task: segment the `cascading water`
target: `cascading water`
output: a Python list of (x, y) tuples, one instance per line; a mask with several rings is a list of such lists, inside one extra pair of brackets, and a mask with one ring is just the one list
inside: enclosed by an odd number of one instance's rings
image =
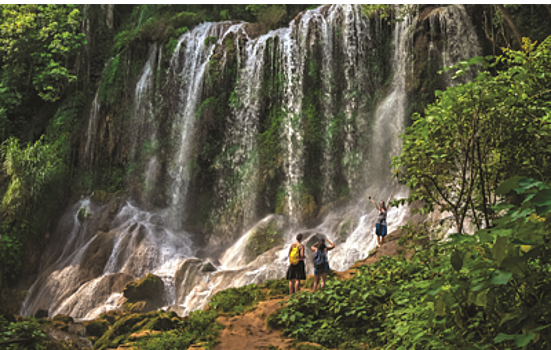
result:
[[(213, 294), (223, 289), (283, 277), (288, 266), (287, 251), (297, 232), (304, 232), (307, 240), (318, 234), (329, 237), (339, 245), (330, 255), (332, 269), (344, 270), (360, 259), (365, 258), (374, 245), (375, 209), (366, 197), (387, 201), (408, 193), (391, 178), (390, 159), (402, 150), (398, 135), (404, 131), (406, 119), (406, 72), (408, 64), (410, 17), (394, 25), (391, 56), (393, 76), (391, 83), (383, 87), (364, 63), (372, 63), (374, 55), (385, 40), (381, 20), (364, 18), (359, 5), (327, 5), (298, 15), (288, 26), (256, 37), (248, 34), (246, 23), (203, 23), (181, 36), (170, 60), (167, 77), (162, 89), (153, 83), (154, 70), (160, 68), (160, 49), (154, 43), (135, 90), (133, 123), (142, 134), (141, 140), (156, 143), (155, 90), (168, 91), (159, 103), (170, 104), (168, 120), (172, 122), (172, 139), (175, 145), (167, 164), (170, 193), (167, 208), (154, 212), (145, 211), (132, 201), (122, 199), (100, 206), (85, 198), (68, 211), (58, 225), (55, 242), (45, 250), (38, 279), (32, 287), (21, 311), (23, 315), (34, 315), (39, 309), (48, 310), (50, 316), (61, 313), (80, 318), (92, 318), (104, 311), (122, 309), (122, 291), (126, 283), (150, 273), (160, 276), (165, 286), (162, 304), (182, 314), (204, 307)], [(236, 101), (226, 119), (228, 130), (221, 141), (223, 150), (243, 180), (236, 188), (228, 189), (223, 170), (217, 174), (218, 197), (228, 202), (239, 194), (247, 233), (234, 232), (232, 238), (235, 243), (221, 254), (219, 262), (202, 260), (195, 257), (199, 248), (183, 229), (190, 206), (187, 195), (192, 175), (189, 166), (195, 144), (197, 111), (202, 101), (209, 63), (217, 47), (223, 47), (231, 34), (237, 50)], [(266, 103), (262, 92), (268, 70), (282, 82), (278, 97), (284, 109), (279, 130), (283, 177), (281, 185), (285, 194), (283, 215), (271, 215), (258, 222), (259, 226), (273, 219), (282, 223), (284, 244), (276, 246), (250, 261), (243, 254), (255, 230), (250, 227), (258, 220), (256, 206), (258, 194), (259, 168), (258, 135)], [(299, 218), (301, 210), (301, 187), (308, 175), (305, 129), (310, 123), (304, 107), (310, 91), (305, 81), (312, 71), (321, 76), (319, 105), (321, 150), (320, 159), (321, 205), (335, 200), (339, 195), (337, 178), (356, 194), (347, 206), (338, 206), (324, 214), (322, 224), (306, 230)], [(160, 178), (161, 161), (155, 154), (146, 159), (144, 171), (146, 188), (152, 187)], [(409, 210), (402, 208), (391, 208), (388, 215), (389, 233), (405, 222)], [(446, 19), (445, 31), (455, 27), (449, 21), (465, 21), (462, 8), (454, 6), (439, 13)], [(338, 229), (347, 220), (351, 230), (347, 237), (338, 236)], [(344, 133), (336, 134), (338, 113), (343, 115)], [(471, 38), (454, 37), (460, 47)], [(471, 52), (461, 52), (447, 55), (458, 59)], [(90, 129), (96, 124), (92, 110)], [(467, 22), (455, 25), (460, 28), (471, 26)], [(307, 264), (307, 273), (313, 273), (311, 264)], [(134, 150), (141, 146), (141, 141), (136, 140)], [(342, 169), (334, 165), (343, 162)], [(312, 253), (307, 249), (308, 260)], [(225, 65), (225, 55), (220, 64)]]
[(168, 80), (172, 82), (171, 87), (176, 92), (176, 112), (173, 136), (177, 143), (177, 150), (174, 156), (173, 167), (170, 171), (171, 181), (170, 193), (171, 197), (171, 223), (175, 229), (181, 229), (186, 213), (185, 201), (190, 179), (189, 163), (192, 138), (196, 118), (195, 114), (197, 110), (205, 73), (208, 63), (215, 44), (207, 39), (211, 37), (218, 37), (230, 27), (230, 22), (214, 23), (201, 23), (191, 31), (184, 34), (179, 40), (171, 59)]

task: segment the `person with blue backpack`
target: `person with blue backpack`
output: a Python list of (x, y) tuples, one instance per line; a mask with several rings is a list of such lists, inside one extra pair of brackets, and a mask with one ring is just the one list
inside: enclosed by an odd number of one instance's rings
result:
[[(324, 287), (327, 275), (330, 271), (327, 253), (331, 250), (335, 248), (335, 246), (329, 239), (325, 238), (320, 238), (318, 243), (314, 244), (311, 248), (315, 253), (314, 258), (314, 270), (315, 278), (313, 286), (313, 291), (316, 291), (320, 277), (320, 275), (322, 280), (321, 282), (320, 289)], [(328, 248), (324, 242), (327, 241), (330, 245)]]

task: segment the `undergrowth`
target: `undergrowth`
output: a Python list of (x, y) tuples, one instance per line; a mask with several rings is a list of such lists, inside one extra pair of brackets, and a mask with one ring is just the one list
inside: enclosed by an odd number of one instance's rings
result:
[(201, 344), (204, 349), (212, 349), (216, 341), (218, 335), (218, 331), (224, 327), (216, 321), (218, 313), (214, 311), (199, 311), (190, 312), (189, 317), (182, 319), (176, 329), (160, 333), (160, 335), (146, 340), (143, 339), (137, 342), (137, 348), (141, 350), (182, 349), (186, 349), (193, 344)]
[(525, 200), (518, 206), (508, 204), (495, 207), (496, 212), (506, 210), (506, 215), (494, 221), (491, 229), (480, 230), (473, 235), (451, 235), (447, 241), (430, 241), (422, 238), (423, 245), (415, 246), (416, 253), (409, 259), (383, 256), (379, 262), (359, 267), (355, 276), (347, 281), (331, 280), (321, 292), (295, 294), (278, 313), (269, 318), (269, 326), (283, 328), (286, 335), (301, 341), (310, 341), (329, 347), (340, 347), (344, 340), (367, 344), (382, 349), (543, 349), (551, 346), (551, 337), (546, 330), (551, 324), (551, 279), (549, 275), (551, 267), (551, 250), (549, 237), (551, 216), (551, 189), (547, 184), (530, 179), (514, 178), (499, 187), (498, 195), (505, 196), (515, 189), (515, 196), (522, 196)]

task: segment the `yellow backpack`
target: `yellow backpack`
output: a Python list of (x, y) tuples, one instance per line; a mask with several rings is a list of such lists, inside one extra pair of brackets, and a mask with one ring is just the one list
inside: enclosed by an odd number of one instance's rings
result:
[(289, 256), (289, 261), (291, 265), (294, 265), (298, 264), (299, 260), (299, 249), (300, 245), (297, 245), (292, 248), (292, 249)]

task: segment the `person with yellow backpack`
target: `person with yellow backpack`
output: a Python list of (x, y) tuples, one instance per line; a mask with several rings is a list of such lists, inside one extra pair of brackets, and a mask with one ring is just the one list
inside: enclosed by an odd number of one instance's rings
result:
[(287, 272), (287, 280), (289, 280), (289, 294), (293, 294), (293, 281), (295, 285), (294, 292), (298, 292), (300, 289), (300, 280), (305, 280), (306, 278), (304, 260), (304, 247), (301, 243), (304, 234), (300, 233), (296, 237), (297, 241), (290, 246), (289, 251), (289, 260), (290, 264), (289, 268)]

